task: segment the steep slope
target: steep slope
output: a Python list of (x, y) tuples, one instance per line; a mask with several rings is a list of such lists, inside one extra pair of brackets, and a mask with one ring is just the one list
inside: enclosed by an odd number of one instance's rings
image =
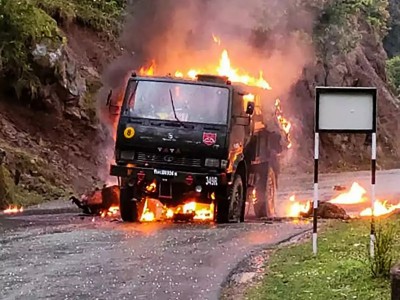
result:
[[(6, 158), (0, 176), (0, 209), (10, 203), (27, 205), (83, 191), (97, 184), (102, 184), (107, 177), (103, 166), (107, 165), (107, 158), (103, 156), (101, 146), (103, 142), (102, 131), (96, 114), (97, 110), (95, 97), (100, 84), (100, 75), (104, 66), (111, 61), (118, 51), (118, 45), (113, 38), (112, 33), (105, 30), (97, 15), (91, 15), (99, 12), (101, 7), (90, 7), (91, 1), (72, 2), (68, 5), (62, 1), (49, 3), (45, 1), (24, 1), (20, 7), (15, 7), (12, 2), (6, 2), (3, 8), (8, 15), (10, 21), (6, 23), (8, 30), (14, 30), (14, 39), (18, 38), (24, 28), (21, 23), (30, 25), (31, 19), (24, 14), (23, 5), (33, 10), (37, 17), (44, 18), (50, 24), (58, 26), (55, 30), (64, 41), (56, 47), (51, 47), (42, 39), (35, 39), (31, 32), (25, 33), (31, 37), (29, 44), (20, 44), (24, 51), (33, 51), (22, 60), (27, 70), (22, 71), (16, 67), (15, 57), (10, 58), (10, 52), (0, 52), (4, 68), (0, 70), (0, 77), (8, 80), (0, 80), (0, 148), (6, 152)], [(26, 80), (14, 81), (14, 75), (26, 76)], [(23, 15), (22, 19), (13, 19), (13, 14), (19, 12)], [(106, 11), (98, 14), (104, 17)], [(0, 36), (4, 36), (4, 32), (0, 32)], [(18, 28), (11, 26), (18, 24)], [(37, 28), (38, 32), (44, 28)]]
[[(315, 86), (329, 86), (378, 87), (378, 167), (383, 168), (399, 167), (400, 145), (399, 120), (400, 112), (399, 107), (400, 103), (395, 94), (394, 89), (388, 81), (386, 69), (387, 54), (383, 47), (383, 39), (386, 35), (386, 24), (388, 18), (387, 1), (378, 1), (371, 7), (356, 6), (353, 2), (348, 7), (346, 3), (338, 1), (327, 6), (319, 16), (317, 24), (314, 28), (314, 35), (320, 39), (318, 50), (319, 55), (316, 61), (304, 69), (303, 77), (295, 86), (292, 92), (291, 104), (296, 111), (301, 111), (299, 118), (297, 135), (301, 136), (302, 142), (296, 157), (290, 167), (295, 171), (306, 169), (312, 171), (313, 145), (314, 108)], [(321, 138), (321, 165), (323, 171), (353, 170), (370, 168), (371, 149), (365, 135), (330, 135), (324, 134)]]

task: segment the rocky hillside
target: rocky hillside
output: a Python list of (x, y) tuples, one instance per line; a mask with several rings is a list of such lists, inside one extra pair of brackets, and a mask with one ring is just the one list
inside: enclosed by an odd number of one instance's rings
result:
[[(83, 191), (108, 180), (107, 171), (111, 146), (106, 124), (99, 117), (107, 88), (114, 88), (120, 85), (127, 72), (145, 63), (154, 56), (155, 42), (161, 40), (166, 46), (157, 49), (170, 50), (158, 56), (166, 58), (165, 53), (171, 53), (176, 56), (170, 39), (164, 38), (174, 29), (185, 30), (185, 38), (192, 48), (201, 43), (200, 33), (219, 18), (217, 7), (226, 7), (226, 0), (203, 1), (201, 22), (182, 24), (178, 22), (185, 14), (174, 13), (178, 6), (182, 12), (182, 1), (158, 0), (149, 1), (97, 0), (74, 0), (67, 2), (60, 0), (0, 0), (0, 147), (6, 154), (0, 169), (0, 208), (10, 203), (31, 204)], [(400, 85), (400, 61), (398, 57), (398, 0), (391, 0), (389, 8), (387, 0), (361, 1), (306, 0), (286, 1), (256, 0), (266, 8), (253, 27), (248, 40), (234, 40), (238, 43), (251, 44), (264, 57), (268, 58), (274, 50), (286, 45), (286, 37), (296, 36), (297, 40), (315, 50), (302, 69), (302, 74), (290, 88), (282, 101), (294, 124), (293, 138), (303, 143), (295, 143), (289, 166), (290, 171), (303, 171), (311, 168), (312, 154), (313, 99), (315, 85), (354, 86), (377, 86), (379, 90), (379, 151), (378, 164), (382, 167), (396, 166), (400, 154), (398, 126), (399, 106), (397, 89)], [(325, 136), (323, 140), (322, 164), (325, 170), (347, 169), (369, 167), (369, 148), (364, 146), (365, 136)], [(247, 32), (250, 26), (247, 19), (233, 18), (235, 4), (241, 13), (246, 8), (231, 0), (228, 17), (222, 21), (230, 33)], [(209, 5), (214, 5), (211, 14), (206, 12)]]
[[(393, 68), (390, 64), (387, 69), (388, 52), (395, 51), (399, 45), (393, 32), (397, 28), (398, 12), (388, 5), (387, 1), (381, 1), (332, 1), (321, 10), (313, 28), (314, 41), (317, 51), (317, 59), (311, 64), (304, 68), (303, 77), (294, 87), (292, 91), (291, 105), (298, 111), (303, 111), (300, 121), (301, 133), (297, 133), (305, 142), (299, 147), (294, 169), (313, 169), (310, 163), (313, 156), (313, 101), (315, 94), (315, 85), (364, 87), (373, 86), (378, 88), (378, 167), (383, 168), (399, 167), (400, 144), (399, 126), (400, 104), (397, 94), (396, 88), (393, 84)], [(321, 164), (324, 170), (334, 171), (341, 170), (354, 170), (368, 168), (370, 164), (371, 150), (365, 135), (325, 135), (321, 136), (322, 147)], [(392, 45), (385, 49), (383, 40), (387, 46)]]
[(107, 177), (105, 167), (107, 158), (102, 153), (101, 146), (104, 140), (97, 116), (96, 93), (101, 84), (100, 75), (103, 69), (118, 53), (119, 49), (116, 37), (123, 7), (122, 1), (69, 1), (34, 1), (26, 0), (17, 2), (5, 0), (1, 1), (0, 12), (0, 147), (6, 154), (0, 170), (0, 209), (10, 203), (29, 205), (83, 191), (94, 185), (102, 184)]

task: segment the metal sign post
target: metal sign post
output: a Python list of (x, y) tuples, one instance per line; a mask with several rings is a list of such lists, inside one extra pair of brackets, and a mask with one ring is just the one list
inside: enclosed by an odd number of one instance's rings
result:
[(335, 133), (339, 134), (343, 133), (366, 134), (371, 135), (372, 139), (371, 172), (371, 203), (372, 209), (371, 226), (370, 243), (371, 255), (374, 255), (375, 228), (374, 223), (374, 218), (376, 170), (376, 134), (377, 126), (376, 122), (377, 112), (377, 89), (370, 87), (366, 88), (362, 87), (316, 87), (315, 123), (314, 167), (313, 227), (313, 254), (317, 255), (317, 239), (319, 195), (318, 184), (318, 168), (319, 154), (320, 134), (325, 133)]

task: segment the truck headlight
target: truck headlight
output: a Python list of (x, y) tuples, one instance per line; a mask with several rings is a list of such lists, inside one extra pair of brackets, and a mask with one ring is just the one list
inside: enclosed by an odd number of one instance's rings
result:
[(133, 151), (121, 151), (119, 156), (121, 160), (134, 160), (135, 158), (135, 152)]
[(216, 167), (216, 168), (220, 167), (220, 161), (219, 159), (207, 158), (205, 161), (205, 166), (208, 167)]

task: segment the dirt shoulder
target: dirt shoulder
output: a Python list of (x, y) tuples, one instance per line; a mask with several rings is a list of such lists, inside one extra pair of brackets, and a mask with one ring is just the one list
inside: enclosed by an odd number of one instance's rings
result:
[(246, 295), (249, 290), (258, 286), (262, 283), (267, 270), (269, 258), (277, 249), (304, 242), (311, 238), (311, 229), (309, 229), (293, 236), (272, 247), (265, 249), (253, 252), (240, 263), (238, 265), (230, 274), (222, 286), (219, 300), (238, 300), (247, 299)]

